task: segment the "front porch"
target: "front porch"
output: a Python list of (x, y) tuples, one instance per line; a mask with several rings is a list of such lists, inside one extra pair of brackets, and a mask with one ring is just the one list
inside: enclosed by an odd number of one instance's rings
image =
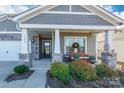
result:
[[(45, 58), (51, 58), (53, 64), (55, 61), (59, 61), (61, 62), (63, 61), (63, 57), (65, 54), (69, 54), (69, 55), (75, 52), (73, 48), (72, 49), (72, 44), (76, 42), (80, 45), (77, 52), (80, 56), (81, 57), (83, 56), (84, 58), (83, 54), (85, 54), (91, 56), (95, 56), (97, 59), (97, 34), (99, 34), (99, 30), (91, 30), (67, 29), (48, 29), (29, 28), (25, 29), (22, 29), (22, 41), (21, 54), (19, 58), (20, 64), (25, 64), (31, 67), (33, 67), (34, 64), (31, 62), (37, 60), (41, 60)], [(105, 31), (106, 35), (107, 34), (105, 39), (109, 41), (110, 38), (108, 38), (108, 33), (110, 33), (110, 31)], [(101, 32), (104, 32), (102, 29)], [(106, 43), (110, 43), (112, 42), (108, 42)]]

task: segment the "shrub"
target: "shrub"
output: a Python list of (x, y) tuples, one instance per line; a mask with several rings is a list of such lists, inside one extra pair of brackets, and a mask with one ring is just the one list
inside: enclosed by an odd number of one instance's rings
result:
[(23, 74), (28, 71), (29, 71), (29, 68), (27, 66), (23, 65), (19, 65), (14, 68), (14, 72), (18, 74)]
[(116, 77), (117, 75), (117, 73), (105, 64), (98, 64), (100, 65), (96, 65), (96, 74), (100, 77)]
[(78, 79), (82, 81), (90, 81), (98, 79), (97, 78), (96, 72), (95, 71), (91, 66), (89, 63), (81, 61), (77, 61), (79, 62), (73, 62), (69, 64), (69, 68), (70, 74), (71, 74), (73, 78)]
[(64, 84), (69, 84), (69, 82), (71, 78), (70, 74), (69, 76), (69, 71), (68, 66), (60, 62), (56, 62), (53, 64), (52, 65), (50, 69), (50, 74), (54, 77), (55, 77), (60, 80), (63, 81)]

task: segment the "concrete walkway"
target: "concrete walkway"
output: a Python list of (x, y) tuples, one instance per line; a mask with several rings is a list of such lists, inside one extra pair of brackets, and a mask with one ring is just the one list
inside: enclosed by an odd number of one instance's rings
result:
[[(33, 67), (32, 69), (36, 71), (27, 79), (22, 80), (18, 80), (14, 81), (7, 83), (9, 82), (4, 81), (5, 77), (11, 73), (12, 73), (12, 70), (15, 65), (17, 65), (15, 62), (11, 67), (10, 65), (8, 70), (7, 70), (3, 68), (3, 70), (1, 67), (2, 70), (0, 74), (0, 87), (3, 88), (45, 88), (46, 82), (46, 73), (49, 68), (50, 68), (51, 60), (49, 59), (45, 59), (38, 61), (34, 61), (33, 63)], [(2, 73), (4, 73), (7, 75), (2, 75)], [(7, 64), (5, 65), (7, 65), (11, 64), (9, 63)]]

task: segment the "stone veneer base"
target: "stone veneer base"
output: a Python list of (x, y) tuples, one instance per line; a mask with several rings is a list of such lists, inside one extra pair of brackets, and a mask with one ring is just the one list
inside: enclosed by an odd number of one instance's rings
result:
[(117, 63), (117, 54), (116, 53), (102, 52), (101, 56), (102, 54), (102, 62), (106, 64), (113, 69), (116, 69)]
[(52, 63), (54, 63), (56, 61), (62, 62), (62, 54), (53, 54), (52, 57)]
[(30, 69), (32, 66), (32, 58), (31, 54), (24, 54), (20, 53), (19, 56), (19, 64), (23, 64), (29, 67)]

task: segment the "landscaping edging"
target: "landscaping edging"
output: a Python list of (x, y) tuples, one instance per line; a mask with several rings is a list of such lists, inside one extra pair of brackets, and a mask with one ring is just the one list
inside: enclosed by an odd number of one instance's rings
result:
[(10, 75), (6, 78), (5, 79), (6, 82), (10, 82), (16, 80), (20, 80), (27, 79), (33, 74), (34, 70), (29, 70), (29, 71), (23, 74), (18, 74), (14, 73)]

